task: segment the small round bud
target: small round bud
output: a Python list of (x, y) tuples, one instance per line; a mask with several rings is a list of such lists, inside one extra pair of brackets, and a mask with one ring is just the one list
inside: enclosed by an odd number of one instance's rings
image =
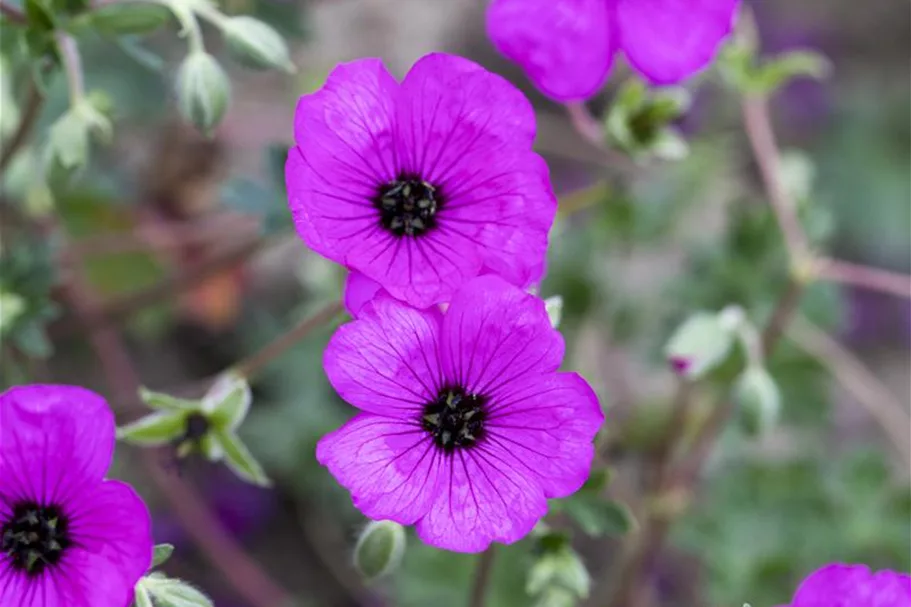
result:
[(295, 70), (290, 58), (288, 48), (282, 36), (270, 26), (263, 22), (248, 16), (237, 16), (226, 19), (222, 27), (228, 47), (239, 60), (251, 67), (266, 69), (279, 69), (291, 72)]
[(768, 372), (762, 367), (749, 367), (738, 379), (734, 387), (734, 398), (739, 410), (738, 420), (741, 429), (747, 436), (756, 437), (763, 435), (775, 426), (779, 418), (781, 406), (781, 399), (779, 390), (774, 380)]
[(180, 67), (177, 76), (176, 86), (179, 108), (182, 115), (205, 134), (210, 135), (212, 131), (221, 121), (226, 111), (230, 97), (230, 84), (226, 74), (214, 57), (203, 51), (195, 51), (188, 55)]
[(387, 575), (395, 571), (401, 563), (406, 548), (406, 536), (404, 528), (399, 524), (392, 521), (372, 521), (365, 528), (358, 539), (354, 552), (354, 565), (367, 580), (371, 581)]
[(728, 356), (734, 341), (734, 335), (719, 319), (719, 315), (708, 313), (697, 313), (685, 321), (674, 333), (665, 348), (665, 355), (671, 367), (677, 374), (690, 379), (698, 379), (722, 363)]

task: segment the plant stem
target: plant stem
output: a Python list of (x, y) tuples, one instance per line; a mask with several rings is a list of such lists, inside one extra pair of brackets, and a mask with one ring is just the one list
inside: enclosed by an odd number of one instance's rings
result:
[(76, 41), (70, 36), (63, 33), (58, 33), (56, 37), (59, 50), (60, 50), (67, 79), (68, 86), (71, 105), (75, 106), (83, 98), (85, 93), (84, 86), (84, 79), (81, 58)]
[(856, 358), (852, 353), (823, 331), (804, 318), (796, 317), (786, 335), (800, 348), (828, 367), (834, 378), (864, 406), (892, 443), (906, 466), (911, 460), (911, 439), (907, 431), (911, 424), (911, 420), (902, 404), (881, 381)]
[(0, 176), (2, 174), (19, 150), (27, 141), (36, 123), (44, 103), (44, 97), (35, 82), (30, 80), (25, 102), (25, 111), (15, 131), (9, 139), (9, 143), (5, 146), (0, 154)]
[(479, 555), (475, 571), (474, 578), (469, 598), (468, 607), (483, 607), (486, 603), (486, 598), (495, 556), (494, 547), (491, 545), (488, 549)]
[(341, 302), (331, 302), (313, 315), (305, 319), (296, 326), (249, 357), (237, 363), (229, 370), (245, 378), (249, 378), (261, 370), (300, 341), (313, 330), (331, 320), (343, 310)]
[(881, 269), (838, 260), (824, 258), (817, 261), (815, 268), (815, 275), (821, 279), (890, 294), (904, 298), (911, 298), (911, 276)]

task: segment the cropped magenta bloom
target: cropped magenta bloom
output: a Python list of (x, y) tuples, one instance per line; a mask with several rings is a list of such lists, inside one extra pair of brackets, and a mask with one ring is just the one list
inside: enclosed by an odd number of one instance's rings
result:
[(616, 53), (621, 51), (633, 68), (655, 85), (665, 85), (677, 83), (705, 67), (713, 58), (720, 43), (731, 31), (738, 0), (493, 0), (487, 14), (487, 31), (498, 50), (521, 66), (540, 90), (553, 99), (560, 101), (583, 100), (595, 94), (604, 84)]
[(799, 587), (790, 605), (781, 607), (908, 607), (911, 603), (911, 575), (885, 570), (875, 573), (863, 565), (830, 564), (812, 573)]
[(522, 287), (542, 276), (548, 231), (557, 210), (545, 162), (531, 150), (535, 132), (535, 117), (530, 103), (515, 87), (464, 58), (433, 53), (419, 60), (399, 84), (378, 59), (363, 59), (335, 67), (322, 89), (299, 100), (295, 121), (296, 146), (290, 151), (286, 166), (289, 205), (299, 234), (313, 250), (376, 281), (392, 296), (420, 308), (446, 301), (459, 286), (487, 269)]
[(509, 544), (525, 536), (547, 511), (547, 498), (566, 497), (580, 488), (590, 472), (594, 437), (604, 420), (596, 395), (577, 373), (558, 372), (564, 353), (563, 339), (550, 325), (543, 301), (490, 274), (472, 280), (456, 293), (444, 315), (434, 309), (419, 311), (382, 294), (361, 308), (358, 319), (341, 327), (329, 343), (324, 359), (327, 375), (340, 396), (362, 411), (338, 430), (320, 439), (316, 458), (351, 492), (355, 506), (368, 517), (416, 526), (417, 535), (428, 544), (454, 551), (478, 553), (495, 541)]
[(132, 603), (135, 583), (149, 569), (153, 547), (149, 511), (133, 489), (122, 482), (103, 479), (111, 462), (116, 437), (113, 415), (102, 397), (76, 386), (18, 386), (0, 395), (0, 604), (4, 607), (126, 607)]

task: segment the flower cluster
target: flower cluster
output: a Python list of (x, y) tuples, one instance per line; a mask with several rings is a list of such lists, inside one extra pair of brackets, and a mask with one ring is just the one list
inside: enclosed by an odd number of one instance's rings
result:
[(295, 121), (296, 146), (290, 151), (286, 167), (289, 204), (298, 232), (312, 249), (350, 269), (344, 302), (356, 320), (340, 328), (325, 351), (325, 370), (339, 394), (362, 412), (318, 443), (317, 458), (352, 494), (354, 503), (367, 517), (412, 525), (426, 543), (455, 551), (478, 552), (494, 541), (509, 543), (524, 537), (547, 512), (547, 499), (567, 496), (580, 488), (588, 476), (594, 452), (593, 440), (603, 421), (602, 409), (589, 385), (577, 374), (557, 372), (565, 352), (562, 338), (552, 326), (543, 301), (524, 290), (542, 277), (548, 236), (557, 209), (546, 164), (532, 149), (536, 123), (530, 103), (514, 86), (466, 59), (433, 53), (419, 60), (399, 84), (378, 60), (365, 59), (336, 67), (321, 90), (299, 100)]
[(115, 439), (114, 417), (103, 398), (78, 386), (18, 386), (0, 395), (0, 604), (4, 607), (125, 607), (132, 602), (136, 583), (151, 565), (153, 549), (150, 516), (144, 503), (128, 484), (104, 478), (111, 462)]

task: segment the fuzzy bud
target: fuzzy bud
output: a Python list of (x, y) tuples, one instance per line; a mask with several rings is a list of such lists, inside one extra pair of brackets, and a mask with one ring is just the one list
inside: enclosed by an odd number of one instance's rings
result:
[(213, 56), (203, 51), (195, 51), (188, 55), (179, 68), (176, 85), (179, 108), (182, 115), (206, 135), (210, 135), (223, 118), (230, 99), (230, 84), (225, 72)]
[(369, 581), (385, 576), (395, 571), (401, 563), (406, 548), (406, 537), (404, 527), (392, 521), (372, 521), (367, 525), (357, 541), (354, 552), (354, 563), (359, 572)]

